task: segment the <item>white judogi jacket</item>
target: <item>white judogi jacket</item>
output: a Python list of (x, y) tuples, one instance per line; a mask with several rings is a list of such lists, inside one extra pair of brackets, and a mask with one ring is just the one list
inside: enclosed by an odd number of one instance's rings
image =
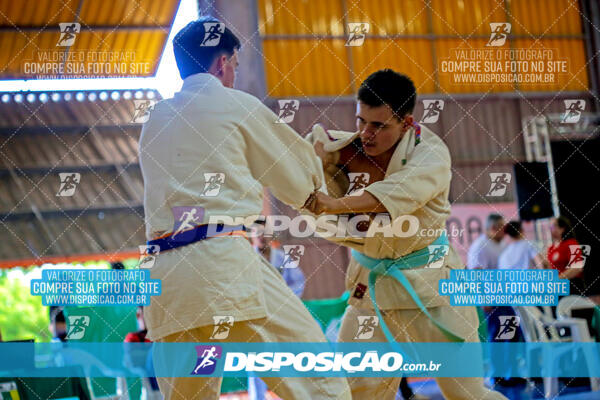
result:
[[(402, 138), (391, 159), (383, 180), (371, 183), (363, 189), (372, 194), (386, 207), (392, 221), (402, 216), (414, 216), (419, 222), (416, 234), (406, 237), (385, 237), (381, 234), (368, 238), (326, 238), (332, 241), (352, 248), (372, 258), (398, 258), (426, 247), (434, 241), (445, 227), (446, 220), (450, 214), (450, 204), (448, 199), (451, 176), (451, 160), (447, 146), (439, 137), (425, 126), (421, 126), (420, 142), (416, 144), (415, 128), (410, 128)], [(329, 194), (338, 197), (344, 195), (348, 189), (349, 182), (346, 172), (338, 165), (339, 151), (358, 137), (358, 133), (331, 130), (326, 133), (320, 126), (315, 126), (307, 138), (310, 142), (321, 141), (329, 155), (324, 163), (325, 177)], [(438, 295), (438, 280), (448, 278), (450, 268), (464, 268), (462, 261), (451, 246), (441, 268), (422, 268), (403, 271), (425, 305), (430, 307), (448, 304), (447, 298)], [(380, 277), (376, 283), (377, 302), (380, 309), (418, 308), (401, 284), (392, 277)], [(358, 284), (368, 287), (368, 270), (352, 257), (346, 275), (346, 287), (350, 292), (350, 305), (373, 308), (368, 290), (356, 292)]]
[[(144, 202), (147, 240), (172, 232), (174, 225), (173, 206), (199, 206), (205, 209), (202, 223), (207, 223), (211, 216), (247, 217), (261, 214), (263, 206), (263, 186), (268, 187), (279, 200), (299, 209), (315, 189), (322, 185), (321, 163), (311, 146), (285, 123), (275, 123), (277, 116), (252, 95), (223, 86), (217, 78), (209, 74), (196, 74), (185, 79), (181, 90), (173, 98), (159, 102), (142, 130), (139, 146), (140, 163), (145, 185)], [(162, 294), (153, 298), (145, 313), (150, 338), (154, 340), (176, 332), (213, 324), (213, 316), (233, 316), (236, 321), (266, 317), (259, 268), (264, 268), (260, 255), (256, 254), (245, 238), (229, 236), (209, 239), (159, 254), (151, 271), (152, 278), (162, 280)], [(225, 178), (218, 195), (211, 197), (203, 196), (205, 185), (205, 173), (223, 173)]]

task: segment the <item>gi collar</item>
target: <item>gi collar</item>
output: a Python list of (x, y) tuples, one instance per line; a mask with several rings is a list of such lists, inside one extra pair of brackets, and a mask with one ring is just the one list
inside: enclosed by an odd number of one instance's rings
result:
[(191, 75), (184, 79), (182, 87), (182, 90), (186, 90), (192, 87), (211, 87), (217, 85), (223, 87), (222, 82), (218, 78), (211, 74), (207, 73), (199, 73)]

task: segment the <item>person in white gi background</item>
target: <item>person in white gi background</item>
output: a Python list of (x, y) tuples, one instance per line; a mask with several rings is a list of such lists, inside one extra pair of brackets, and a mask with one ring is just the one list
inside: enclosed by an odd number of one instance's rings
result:
[[(211, 218), (245, 218), (249, 225), (260, 215), (263, 204), (263, 188), (268, 187), (275, 197), (298, 210), (323, 183), (321, 164), (310, 144), (284, 123), (274, 123), (279, 118), (255, 97), (233, 88), (240, 44), (239, 39), (215, 18), (207, 17), (190, 23), (175, 36), (173, 46), (178, 69), (184, 81), (182, 89), (173, 98), (158, 102), (143, 128), (139, 145), (140, 164), (144, 180), (144, 203), (147, 245), (161, 246), (150, 276), (162, 281), (162, 294), (154, 297), (146, 311), (148, 338), (156, 342), (214, 342), (217, 321), (234, 321), (219, 333), (219, 340), (230, 342), (327, 342), (320, 327), (299, 299), (286, 285), (280, 274), (257, 253), (234, 225), (223, 223), (218, 229), (231, 234), (206, 238)], [(285, 399), (350, 399), (350, 391), (346, 378), (288, 378), (272, 377), (263, 379), (275, 393)], [(159, 377), (158, 382), (165, 399), (219, 399), (222, 377), (193, 377), (196, 354), (177, 354), (178, 362), (190, 366), (190, 377)], [(173, 236), (184, 215), (191, 216), (192, 208), (196, 228), (182, 233), (186, 240)], [(160, 357), (154, 357), (156, 370)]]

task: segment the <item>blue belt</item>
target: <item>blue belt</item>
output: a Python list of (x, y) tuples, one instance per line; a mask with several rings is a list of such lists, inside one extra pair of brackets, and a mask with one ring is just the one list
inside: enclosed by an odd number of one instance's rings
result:
[(209, 238), (213, 237), (231, 235), (239, 231), (245, 232), (245, 226), (243, 225), (230, 226), (222, 224), (206, 224), (202, 225), (199, 225), (191, 229), (177, 233), (178, 234), (170, 233), (168, 234), (153, 240), (147, 241), (147, 245), (150, 246), (158, 245), (161, 252), (184, 246)]
[[(396, 259), (378, 259), (367, 256), (355, 250), (352, 250), (352, 255), (358, 262), (362, 266), (370, 270), (368, 279), (369, 291), (374, 308), (381, 324), (380, 326), (389, 342), (394, 342), (395, 340), (384, 321), (376, 301), (375, 288), (376, 279), (380, 276), (390, 276), (394, 278), (403, 286), (420, 309), (446, 336), (450, 340), (454, 342), (464, 342), (464, 339), (454, 334), (442, 324), (436, 321), (431, 315), (423, 304), (418, 295), (408, 280), (402, 272), (402, 270), (417, 268), (432, 262), (437, 261), (446, 255), (439, 252), (431, 255), (427, 247)], [(432, 243), (432, 245), (450, 246), (445, 231), (441, 236)]]

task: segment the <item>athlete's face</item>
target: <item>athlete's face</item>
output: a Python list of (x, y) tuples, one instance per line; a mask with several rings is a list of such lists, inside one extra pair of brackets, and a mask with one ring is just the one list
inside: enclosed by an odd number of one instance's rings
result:
[(411, 114), (407, 114), (400, 120), (395, 117), (390, 107), (384, 104), (380, 106), (373, 107), (359, 101), (357, 102), (356, 123), (357, 129), (360, 135), (364, 152), (370, 156), (377, 156), (384, 153), (395, 145), (402, 137), (407, 130), (412, 126), (413, 118)]

